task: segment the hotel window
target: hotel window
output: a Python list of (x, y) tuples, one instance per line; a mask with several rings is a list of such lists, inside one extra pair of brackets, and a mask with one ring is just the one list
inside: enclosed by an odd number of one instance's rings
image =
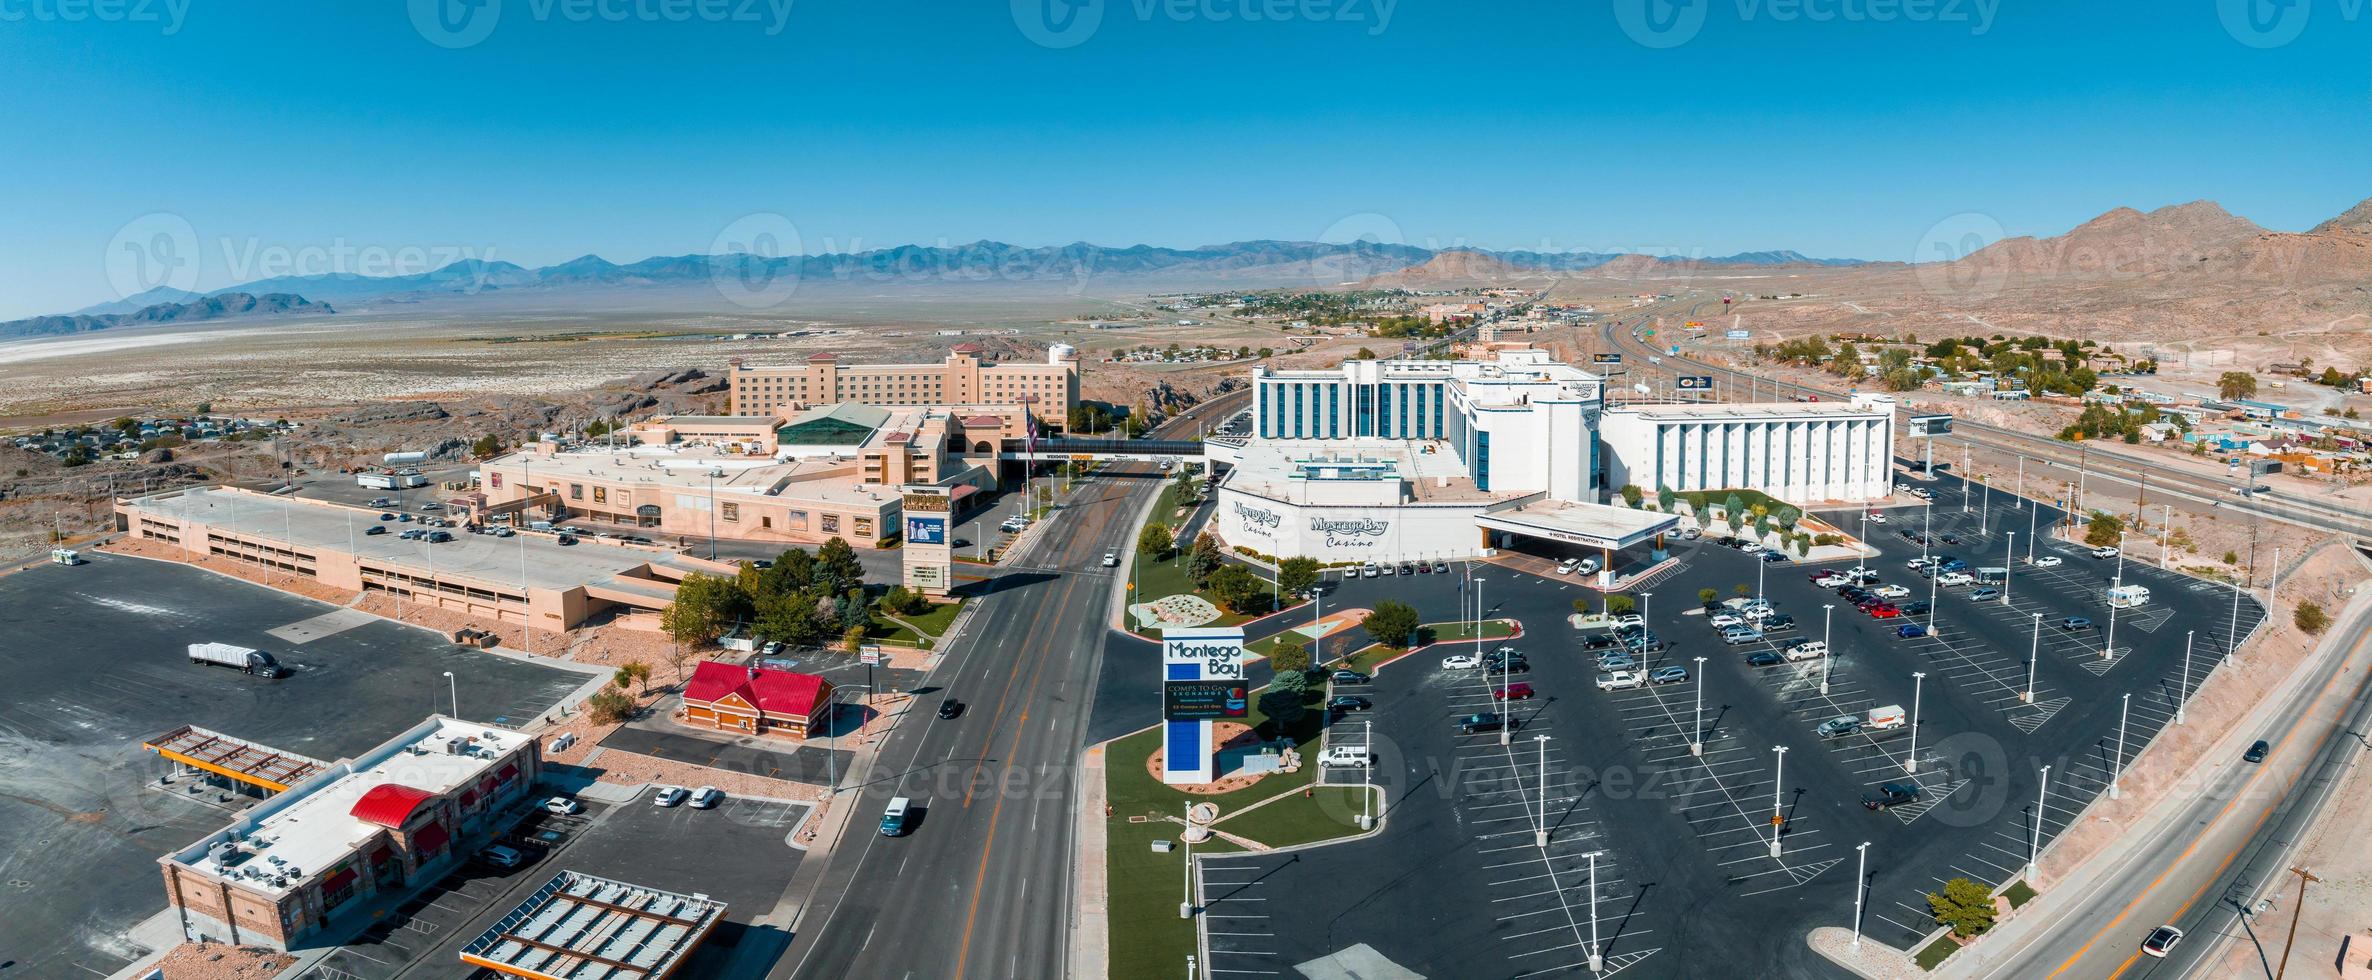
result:
[(727, 502), (721, 504), (722, 516), (723, 520), (730, 523), (737, 523), (739, 519), (738, 503)]
[(824, 533), (838, 533), (840, 526), (839, 514), (825, 514), (820, 516), (820, 530)]
[(571, 483), (569, 495), (571, 500), (583, 500), (583, 484)]
[(593, 503), (606, 503), (607, 493), (607, 488), (603, 486), (597, 485), (593, 488)]

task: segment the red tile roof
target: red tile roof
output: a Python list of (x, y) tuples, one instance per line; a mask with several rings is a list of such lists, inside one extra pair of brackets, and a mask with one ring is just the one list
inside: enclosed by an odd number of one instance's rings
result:
[(996, 416), (986, 415), (975, 415), (962, 420), (964, 427), (997, 427), (1002, 426), (1004, 420)]
[(830, 685), (818, 675), (766, 668), (748, 667), (716, 661), (704, 661), (696, 666), (694, 674), (684, 689), (683, 699), (688, 702), (713, 703), (729, 695), (737, 694), (765, 714), (789, 717), (811, 718), (830, 698)]
[(981, 346), (975, 343), (966, 342), (955, 346), (950, 351), (957, 353), (977, 353), (982, 350)]
[(355, 819), (393, 829), (400, 828), (406, 820), (434, 795), (426, 791), (398, 784), (390, 783), (373, 787), (362, 795), (349, 812)]

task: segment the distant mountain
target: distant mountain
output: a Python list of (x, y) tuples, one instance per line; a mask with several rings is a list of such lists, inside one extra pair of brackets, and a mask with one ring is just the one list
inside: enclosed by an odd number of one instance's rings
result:
[(1489, 252), (1460, 249), (1440, 252), (1422, 263), (1371, 277), (1359, 283), (1365, 288), (1403, 288), (1422, 289), (1472, 285), (1495, 285), (1525, 279), (1538, 281), (1551, 273), (1540, 266), (1519, 265)]
[(2348, 210), (2314, 227), (2307, 234), (2324, 235), (2348, 235), (2363, 236), (2372, 235), (2372, 198), (2355, 205)]
[(185, 302), (155, 304), (128, 313), (45, 316), (0, 323), (0, 338), (65, 335), (123, 327), (168, 323), (207, 321), (244, 317), (295, 314), (328, 315), (336, 312), (331, 306), (286, 293), (252, 294), (234, 291)]
[(1999, 240), (1957, 261), (2017, 273), (2042, 274), (2132, 274), (2177, 270), (2238, 247), (2267, 233), (2265, 229), (2206, 200), (2143, 212), (2127, 207), (2115, 208), (2059, 236), (2048, 238), (2021, 236)]
[(94, 316), (129, 313), (152, 306), (185, 303), (201, 298), (203, 294), (166, 286), (160, 286), (125, 298), (95, 305), (74, 311), (71, 315), (90, 315)]
[[(205, 296), (293, 294), (350, 308), (370, 303), (454, 299), (497, 290), (567, 300), (574, 291), (704, 286), (713, 281), (888, 284), (1046, 282), (1143, 279), (1196, 288), (1264, 288), (1295, 285), (1334, 286), (1420, 266), (1446, 255), (1480, 256), (1504, 264), (1511, 275), (1574, 272), (1600, 267), (1623, 253), (1506, 251), (1463, 248), (1437, 250), (1411, 245), (1359, 241), (1340, 243), (1254, 240), (1181, 249), (1146, 245), (1109, 247), (1080, 242), (1057, 246), (1029, 247), (986, 240), (951, 246), (906, 245), (866, 251), (774, 258), (741, 254), (656, 256), (621, 265), (593, 254), (533, 270), (507, 261), (463, 260), (427, 273), (382, 277), (335, 274), (279, 277), (227, 287)], [(1852, 265), (1858, 260), (1813, 260), (1785, 250), (1688, 261), (1717, 264), (1767, 265), (1788, 264)], [(142, 297), (80, 311), (93, 316), (135, 313), (155, 304), (189, 302), (198, 296), (155, 291)]]

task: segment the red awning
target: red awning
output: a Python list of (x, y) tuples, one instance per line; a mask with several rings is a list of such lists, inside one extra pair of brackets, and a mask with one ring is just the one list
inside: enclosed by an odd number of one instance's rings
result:
[(376, 786), (365, 792), (349, 812), (355, 819), (396, 830), (434, 795), (426, 791), (393, 783)]
[(375, 865), (383, 864), (393, 856), (393, 849), (389, 844), (382, 842), (374, 848), (368, 859), (370, 864)]
[(358, 877), (357, 873), (351, 866), (340, 870), (327, 878), (322, 885), (322, 892), (327, 893), (333, 893), (352, 882)]
[(498, 780), (507, 781), (513, 779), (518, 775), (519, 766), (514, 762), (505, 764), (497, 773)]
[(460, 797), (460, 805), (465, 808), (475, 805), (480, 795), (474, 787), (463, 791)]
[(417, 854), (424, 854), (438, 850), (448, 841), (449, 835), (441, 823), (430, 823), (413, 836), (413, 851)]

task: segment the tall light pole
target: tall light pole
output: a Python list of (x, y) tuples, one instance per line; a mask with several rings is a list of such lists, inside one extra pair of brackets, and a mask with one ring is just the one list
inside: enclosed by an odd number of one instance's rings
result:
[(1855, 905), (1852, 945), (1857, 948), (1861, 945), (1861, 927), (1863, 915), (1863, 905), (1867, 879), (1866, 864), (1867, 850), (1872, 844), (1865, 841), (1856, 847), (1859, 858), (1859, 869), (1856, 880)]
[(1702, 712), (1702, 696), (1705, 683), (1704, 666), (1707, 661), (1706, 657), (1701, 656), (1694, 658), (1697, 665), (1697, 675), (1695, 679), (1695, 698), (1694, 721), (1690, 742), (1692, 756), (1701, 757), (1703, 745)]
[(1540, 820), (1535, 838), (1536, 847), (1545, 850), (1549, 843), (1547, 786), (1548, 778), (1547, 772), (1546, 749), (1550, 736), (1543, 734), (1533, 736), (1539, 745), (1540, 789)]
[(1596, 850), (1583, 855), (1588, 860), (1590, 897), (1589, 906), (1589, 916), (1591, 923), (1591, 944), (1588, 956), (1589, 968), (1593, 974), (1603, 972), (1602, 947), (1599, 936), (1598, 918), (1595, 913), (1598, 895), (1595, 868), (1597, 858), (1606, 852), (1603, 850)]
[(2010, 604), (2011, 592), (2011, 584), (2014, 568), (2014, 540), (2016, 535), (2014, 531), (2006, 532), (2008, 543), (2005, 549), (2004, 577), (2002, 590), (2001, 603), (2005, 605)]
[[(1191, 859), (1191, 836), (1182, 831), (1180, 840), (1182, 847), (1184, 877), (1184, 886), (1178, 916), (1182, 919), (1191, 919), (1194, 913), (1192, 864)], [(1192, 802), (1185, 804), (1187, 808), (1184, 828), (1190, 831), (1192, 824)]]
[(1984, 489), (1984, 502), (1979, 509), (1980, 519), (1980, 538), (1988, 533), (1990, 505), (1990, 483), (1988, 479), (1982, 481)]
[(1910, 745), (1905, 767), (1907, 773), (1915, 774), (1917, 770), (1916, 752), (1920, 713), (1921, 698), (1923, 687), (1924, 672), (1914, 672), (1915, 687), (1914, 700), (1910, 730)]
[(2022, 694), (2022, 702), (2032, 705), (2035, 695), (2036, 671), (2039, 652), (2039, 638), (2042, 613), (2033, 613), (2033, 636), (2030, 646), (2029, 669), (2026, 687)]
[(2041, 826), (2047, 811), (2047, 797), (2048, 775), (2052, 767), (2044, 764), (2039, 771), (2038, 796), (2034, 822), (2030, 830), (2030, 851), (2026, 874), (2030, 879), (2038, 874), (2039, 840)]
[(1823, 654), (1821, 660), (1821, 670), (1820, 693), (1825, 696), (1829, 693), (1829, 660), (1833, 658), (1833, 604), (1823, 605), (1824, 615), (1824, 625)]
[(2033, 562), (2036, 536), (2037, 518), (2039, 507), (2034, 507), (2030, 505), (2028, 509), (2030, 517), (2029, 540), (2029, 548), (2028, 557), (2030, 564)]
[(716, 557), (716, 535), (715, 528), (716, 520), (715, 481), (722, 471), (718, 468), (711, 468), (708, 472), (708, 491), (709, 501), (708, 514), (709, 560), (714, 561)]
[(1775, 766), (1773, 802), (1773, 813), (1771, 817), (1772, 833), (1769, 852), (1771, 857), (1777, 860), (1781, 855), (1781, 839), (1780, 832), (1783, 822), (1782, 799), (1784, 763), (1784, 755), (1788, 750), (1786, 746), (1773, 746), (1776, 761)]
[(2018, 458), (2016, 493), (2020, 507), (2032, 510), (2031, 502), (2026, 499), (2023, 494), (2023, 472), (2026, 458), (2021, 454)]
[(2178, 704), (2174, 720), (2177, 725), (2185, 724), (2194, 635), (2195, 631), (2187, 630), (2181, 683), (2178, 689)]
[(1970, 479), (1969, 475), (1970, 461), (1970, 445), (1964, 438), (1963, 442), (1964, 454), (1963, 468), (1958, 475), (1962, 483), (1963, 513), (1966, 514), (1970, 509), (1969, 505), (1973, 495), (1967, 490), (1967, 484)]
[(449, 692), (451, 699), (452, 716), (457, 719), (460, 717), (458, 707), (457, 680), (454, 673), (446, 670), (442, 675), (449, 681)]
[(2109, 789), (2109, 797), (2113, 800), (2121, 798), (2121, 773), (2125, 764), (2124, 755), (2130, 703), (2130, 692), (2121, 696), (2121, 708), (2116, 757)]
[(2238, 660), (2237, 641), (2237, 615), (2240, 603), (2241, 585), (2235, 580), (2233, 584), (2232, 603), (2228, 632), (2226, 658), (2231, 659), (2237, 664)]

